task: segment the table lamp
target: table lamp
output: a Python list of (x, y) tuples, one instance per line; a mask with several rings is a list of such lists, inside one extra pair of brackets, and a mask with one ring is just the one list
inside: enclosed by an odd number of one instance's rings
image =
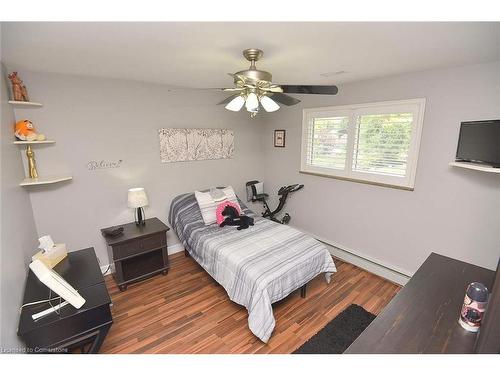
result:
[(147, 196), (144, 188), (132, 188), (128, 190), (128, 208), (135, 208), (134, 215), (136, 225), (145, 225), (145, 216), (143, 207), (147, 206), (149, 204)]

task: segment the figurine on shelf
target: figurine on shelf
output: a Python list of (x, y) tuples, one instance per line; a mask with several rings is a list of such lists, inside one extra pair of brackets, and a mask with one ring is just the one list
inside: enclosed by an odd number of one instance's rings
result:
[(45, 134), (38, 134), (33, 124), (30, 120), (25, 119), (17, 122), (15, 126), (15, 132), (14, 134), (17, 139), (21, 141), (42, 141), (46, 140)]
[(20, 101), (29, 102), (29, 99), (26, 87), (23, 83), (23, 82), (18, 76), (16, 71), (8, 75), (8, 77), (10, 80), (12, 85), (13, 101)]

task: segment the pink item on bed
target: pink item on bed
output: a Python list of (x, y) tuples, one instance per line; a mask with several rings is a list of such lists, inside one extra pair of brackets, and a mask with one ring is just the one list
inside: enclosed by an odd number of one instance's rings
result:
[(237, 211), (239, 215), (241, 214), (241, 210), (240, 205), (236, 203), (228, 200), (225, 200), (218, 205), (216, 209), (216, 214), (217, 224), (219, 225), (223, 222), (225, 218), (222, 214), (223, 211), (226, 206), (230, 206), (234, 207)]

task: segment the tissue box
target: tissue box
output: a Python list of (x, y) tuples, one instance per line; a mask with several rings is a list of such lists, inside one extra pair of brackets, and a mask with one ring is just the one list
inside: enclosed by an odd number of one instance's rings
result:
[(46, 251), (44, 254), (41, 250), (33, 256), (32, 260), (40, 259), (47, 267), (52, 268), (65, 258), (67, 254), (66, 244), (54, 244), (50, 251)]

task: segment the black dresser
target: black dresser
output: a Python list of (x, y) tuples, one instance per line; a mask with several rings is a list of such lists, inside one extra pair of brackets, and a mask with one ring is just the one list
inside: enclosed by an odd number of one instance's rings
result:
[[(439, 354), (448, 353), (461, 354), (479, 352), (494, 352), (498, 347), (499, 338), (492, 337), (479, 348), (475, 347), (478, 334), (464, 330), (458, 323), (466, 289), (469, 283), (476, 281), (483, 283), (491, 290), (496, 272), (438, 254), (432, 253), (405, 286), (368, 327), (350, 346), (345, 353), (350, 354), (393, 354), (397, 353), (410, 354)], [(494, 322), (499, 320), (498, 312), (493, 307), (493, 299), (491, 299), (485, 316)], [(500, 332), (498, 322), (496, 327), (488, 326), (485, 320), (480, 331), (496, 333)]]
[[(73, 286), (86, 301), (79, 310), (68, 304), (60, 309), (59, 314), (53, 313), (34, 321), (31, 316), (50, 307), (47, 303), (24, 307), (21, 313), (18, 330), (18, 334), (25, 342), (28, 353), (59, 352), (68, 352), (78, 348), (84, 348), (83, 352), (94, 353), (98, 352), (113, 322), (110, 309), (111, 301), (93, 247), (73, 252), (52, 269)], [(49, 295), (49, 289), (29, 270), (24, 293), (23, 304), (47, 299)]]

